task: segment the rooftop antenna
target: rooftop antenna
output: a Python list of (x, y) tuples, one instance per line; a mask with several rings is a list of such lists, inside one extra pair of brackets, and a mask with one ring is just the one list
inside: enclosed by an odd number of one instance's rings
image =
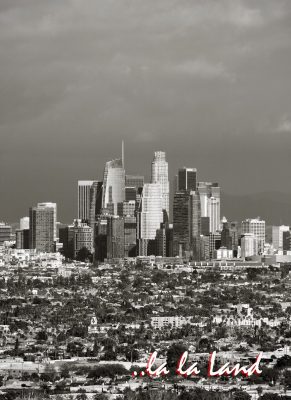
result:
[(123, 169), (125, 167), (124, 162), (124, 140), (122, 140), (122, 163)]

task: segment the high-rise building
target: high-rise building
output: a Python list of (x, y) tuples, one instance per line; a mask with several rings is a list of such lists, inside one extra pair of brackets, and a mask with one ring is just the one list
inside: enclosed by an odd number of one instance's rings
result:
[(220, 188), (217, 183), (205, 182), (198, 182), (198, 192), (200, 196), (201, 208), (201, 217), (209, 217), (209, 229), (211, 233), (216, 233), (214, 232), (220, 231)]
[(128, 216), (124, 216), (124, 256), (127, 257), (134, 257), (136, 256), (137, 246), (137, 220), (135, 216), (134, 216), (126, 215)]
[(134, 187), (137, 189), (142, 188), (144, 185), (144, 176), (136, 175), (126, 175), (125, 178), (125, 186), (128, 187)]
[(95, 223), (102, 210), (102, 200), (103, 182), (99, 181), (93, 181), (93, 182), (90, 189), (90, 201), (89, 222), (89, 226), (91, 226), (94, 230)]
[(164, 211), (165, 209), (169, 217), (169, 190), (168, 167), (168, 163), (166, 160), (166, 153), (162, 151), (156, 151), (151, 165), (151, 183), (158, 183), (161, 185), (162, 199), (162, 207)]
[(118, 209), (117, 207), (118, 213), (118, 214), (120, 217), (127, 216), (135, 216), (136, 212), (136, 202), (135, 200), (131, 200), (129, 201), (125, 201), (121, 203), (118, 203)]
[(215, 197), (211, 197), (209, 198), (208, 199), (208, 205), (207, 203), (208, 208), (207, 212), (209, 219), (209, 225), (210, 223), (209, 229), (211, 233), (215, 233), (220, 230), (220, 199)]
[(254, 236), (257, 240), (257, 249), (258, 253), (256, 254), (263, 254), (265, 242), (265, 221), (260, 219), (259, 217), (255, 219), (247, 219), (243, 221), (242, 222), (241, 227), (241, 231), (242, 235), (249, 233), (253, 234)]
[(138, 228), (139, 250), (139, 255), (148, 255), (146, 250), (149, 243), (149, 241), (154, 241), (156, 237), (156, 233), (160, 226), (163, 221), (163, 200), (161, 186), (159, 183), (152, 183), (148, 184), (145, 184), (143, 190), (139, 213), (138, 214)]
[(290, 230), (288, 231), (284, 231), (283, 234), (283, 250), (284, 254), (287, 254), (287, 252), (291, 251), (291, 232)]
[(93, 184), (96, 181), (92, 180), (79, 180), (78, 183), (78, 219), (85, 221), (89, 221), (90, 219), (90, 194), (91, 188)]
[(26, 217), (20, 218), (20, 230), (25, 230), (29, 229), (29, 218), (28, 216)]
[(10, 241), (12, 237), (12, 227), (9, 225), (3, 222), (0, 222), (0, 245), (1, 245), (6, 241)]
[(109, 216), (107, 222), (107, 259), (120, 258), (124, 258), (125, 252), (125, 240), (124, 242), (125, 237), (124, 232), (124, 219), (117, 216)]
[(16, 243), (16, 248), (19, 249), (29, 249), (29, 229), (16, 229), (15, 233)]
[(56, 232), (56, 208), (55, 203), (38, 203), (37, 207), (30, 208), (29, 212), (30, 218), (29, 241), (29, 245), (30, 249), (35, 249), (42, 252), (54, 252), (54, 244)]
[(190, 192), (186, 191), (182, 191), (180, 192), (176, 192), (174, 196), (173, 211), (173, 255), (182, 257), (183, 256), (190, 252)]
[(122, 159), (118, 159), (106, 162), (104, 171), (103, 188), (103, 192), (102, 205), (103, 209), (107, 209), (109, 213), (113, 215), (117, 215), (117, 204), (125, 200), (125, 171), (123, 165)]
[(286, 232), (290, 231), (290, 227), (288, 226), (282, 225), (280, 226), (272, 226), (272, 241), (274, 249), (279, 250), (283, 250), (283, 233)]
[(253, 256), (258, 254), (258, 237), (253, 233), (244, 233), (241, 238), (241, 257), (244, 258)]
[(56, 203), (48, 202), (44, 202), (40, 203), (37, 203), (37, 207), (49, 208), (53, 208), (54, 210), (54, 241), (58, 240), (57, 239), (57, 205)]
[(178, 183), (177, 181), (178, 190), (176, 191), (182, 191), (186, 190), (191, 191), (196, 191), (197, 183), (197, 169), (195, 168), (189, 168), (183, 167), (178, 170)]
[(208, 236), (210, 232), (210, 221), (209, 217), (201, 217), (201, 235)]
[(137, 200), (137, 196), (138, 190), (136, 187), (125, 187), (125, 201), (134, 201), (132, 200), (136, 201)]
[(196, 261), (200, 260), (200, 246), (201, 224), (201, 208), (200, 197), (198, 192), (192, 191), (190, 193), (190, 245), (192, 256)]
[(95, 226), (94, 249), (95, 247), (94, 256), (95, 260), (103, 262), (104, 260), (107, 256), (107, 230), (108, 220), (107, 215), (100, 215), (97, 219)]
[(60, 228), (60, 242), (63, 243), (63, 254), (68, 258), (72, 259), (76, 259), (80, 250), (86, 248), (91, 254), (94, 251), (93, 246), (93, 229), (86, 223), (81, 220), (75, 219), (72, 224), (64, 228)]

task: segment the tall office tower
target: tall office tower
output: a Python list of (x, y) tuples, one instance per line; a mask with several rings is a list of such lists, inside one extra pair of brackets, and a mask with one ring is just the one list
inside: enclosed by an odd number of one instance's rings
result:
[(48, 202), (44, 202), (40, 203), (37, 203), (37, 207), (49, 208), (53, 208), (54, 210), (54, 241), (58, 240), (57, 239), (57, 205), (56, 203)]
[(182, 191), (180, 192), (176, 192), (174, 196), (173, 211), (173, 255), (182, 257), (190, 253), (190, 249), (190, 223), (189, 225), (190, 217), (190, 192), (186, 191)]
[(20, 230), (25, 230), (29, 229), (29, 218), (28, 216), (26, 217), (20, 218)]
[(201, 208), (200, 197), (198, 192), (192, 191), (190, 193), (190, 245), (192, 253), (193, 259), (199, 261), (200, 259), (200, 246), (201, 224)]
[(246, 234), (247, 233), (252, 233), (255, 237), (257, 239), (258, 245), (258, 253), (256, 254), (263, 254), (265, 242), (265, 221), (260, 219), (259, 217), (255, 219), (247, 219), (243, 221), (242, 222), (241, 227), (241, 231), (242, 235)]
[(124, 216), (124, 256), (127, 257), (134, 257), (136, 256), (137, 244), (137, 220), (135, 216), (130, 216), (126, 215), (128, 216)]
[(280, 226), (272, 226), (272, 241), (274, 249), (279, 250), (283, 250), (283, 232), (287, 232), (291, 229), (290, 228), (289, 226), (282, 225)]
[(208, 211), (207, 211), (209, 218), (209, 225), (210, 223), (209, 229), (211, 233), (215, 233), (220, 230), (220, 198), (210, 197), (208, 200)]
[(223, 224), (221, 234), (221, 246), (233, 251), (233, 256), (235, 257), (237, 256), (238, 248), (238, 223), (235, 221), (230, 222), (226, 221)]
[(201, 260), (207, 261), (205, 260), (210, 260), (209, 245), (209, 235), (207, 236), (201, 236), (200, 241), (200, 254)]
[(117, 215), (117, 204), (125, 200), (125, 171), (123, 167), (122, 159), (117, 159), (110, 161), (106, 162), (104, 172), (103, 186), (102, 207), (103, 209), (107, 209), (111, 215)]
[(93, 181), (93, 182), (90, 188), (90, 198), (89, 219), (89, 226), (91, 226), (94, 230), (95, 223), (97, 219), (97, 217), (101, 214), (102, 206), (102, 198), (103, 182), (99, 181)]
[(166, 224), (162, 223), (160, 227), (157, 231), (156, 240), (156, 255), (159, 256), (166, 257), (167, 255), (167, 228)]
[(195, 168), (189, 168), (183, 167), (178, 170), (178, 179), (177, 177), (178, 183), (177, 181), (178, 190), (176, 191), (182, 191), (186, 190), (191, 191), (196, 191), (197, 183), (197, 169)]
[(135, 187), (136, 189), (141, 188), (144, 186), (144, 176), (136, 175), (126, 175), (125, 178), (125, 186), (128, 187)]
[(92, 180), (79, 180), (78, 183), (78, 219), (89, 221), (90, 217), (90, 194), (91, 188), (93, 184), (96, 181)]
[(236, 257), (238, 253), (239, 239), (239, 235), (238, 222), (236, 221), (231, 221), (229, 224), (231, 238), (232, 240), (232, 249), (234, 253), (233, 252), (235, 258)]
[(241, 257), (244, 258), (253, 256), (258, 254), (259, 250), (258, 249), (258, 239), (256, 235), (252, 233), (244, 233), (241, 238)]
[(107, 259), (120, 258), (124, 258), (124, 252), (125, 248), (124, 241), (125, 236), (124, 233), (124, 219), (117, 216), (109, 216), (107, 224)]
[(16, 248), (19, 249), (29, 249), (29, 229), (16, 229), (15, 233), (16, 239)]
[(138, 189), (135, 187), (125, 187), (125, 201), (128, 201), (137, 200), (137, 194)]
[(143, 189), (141, 201), (139, 206), (138, 219), (138, 229), (139, 251), (139, 255), (148, 255), (148, 247), (152, 243), (149, 241), (154, 241), (156, 237), (156, 232), (160, 227), (160, 225), (163, 221), (163, 201), (161, 185), (158, 183), (152, 183), (148, 184), (145, 184)]
[(221, 234), (217, 232), (215, 233), (210, 233), (208, 237), (209, 239), (209, 258), (212, 259), (215, 257), (215, 250), (218, 250), (221, 246)]
[(230, 233), (230, 226), (229, 222), (226, 221), (222, 223), (221, 240), (221, 246), (226, 248), (227, 249), (232, 249), (232, 237)]
[(291, 232), (290, 230), (288, 231), (283, 232), (283, 250), (284, 254), (287, 254), (287, 252), (291, 251)]
[(208, 236), (210, 232), (209, 228), (210, 226), (210, 221), (209, 217), (201, 217), (201, 235), (206, 236)]
[(0, 245), (1, 245), (6, 241), (10, 241), (12, 238), (12, 227), (9, 225), (3, 222), (0, 222)]
[(56, 203), (39, 203), (36, 207), (30, 208), (29, 212), (30, 220), (29, 241), (29, 245), (30, 249), (35, 249), (41, 252), (54, 252), (54, 246), (56, 227), (56, 207), (53, 205)]
[(168, 217), (169, 215), (169, 191), (168, 168), (168, 163), (166, 160), (166, 156), (165, 152), (161, 151), (156, 151), (154, 154), (154, 158), (151, 165), (151, 183), (159, 183), (161, 186), (163, 203), (162, 206), (164, 210), (166, 210)]
[(220, 188), (217, 183), (205, 182), (199, 182), (197, 188), (200, 196), (201, 206), (201, 217), (209, 217), (209, 229), (212, 234), (220, 230)]
[(122, 217), (125, 216), (135, 216), (136, 212), (136, 201), (132, 200), (128, 201), (125, 201), (121, 203), (118, 203), (117, 209), (118, 211), (118, 216)]
[(101, 261), (102, 263), (107, 256), (107, 227), (108, 223), (107, 216), (105, 215), (100, 215), (97, 219), (95, 226), (94, 248), (95, 249), (94, 253), (94, 257), (96, 261)]

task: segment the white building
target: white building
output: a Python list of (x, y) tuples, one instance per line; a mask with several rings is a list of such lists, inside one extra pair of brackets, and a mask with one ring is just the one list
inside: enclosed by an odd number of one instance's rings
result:
[(151, 326), (155, 329), (162, 329), (162, 328), (171, 326), (173, 328), (179, 328), (191, 322), (192, 317), (174, 316), (157, 316), (155, 317), (151, 317)]
[(220, 198), (211, 197), (209, 199), (208, 197), (207, 208), (207, 212), (209, 219), (209, 227), (210, 233), (214, 233), (220, 230)]
[(272, 240), (273, 246), (275, 250), (283, 250), (283, 232), (287, 232), (291, 229), (290, 228), (289, 226), (282, 225), (280, 226), (272, 226)]
[(151, 169), (151, 183), (160, 183), (161, 187), (163, 204), (162, 203), (163, 208), (169, 216), (169, 191), (168, 168), (168, 163), (166, 160), (166, 153), (162, 151), (156, 151), (154, 154), (154, 158), (152, 162)]
[(255, 219), (247, 219), (243, 221), (242, 222), (241, 227), (241, 231), (242, 235), (249, 233), (253, 234), (257, 240), (258, 244), (258, 252), (255, 254), (262, 254), (264, 250), (265, 240), (265, 221), (260, 219), (259, 217)]
[(253, 256), (258, 254), (258, 241), (254, 234), (252, 233), (246, 233), (242, 236), (241, 241), (241, 257), (244, 258)]
[(201, 217), (209, 217), (209, 227), (210, 233), (215, 233), (220, 230), (220, 210), (221, 206), (220, 199), (220, 188), (217, 183), (205, 182), (198, 182), (198, 192), (200, 196), (201, 210)]
[(233, 250), (227, 249), (226, 247), (222, 247), (215, 251), (215, 257), (217, 260), (232, 259), (233, 257)]
[(25, 230), (29, 229), (29, 218), (27, 215), (26, 217), (20, 218), (20, 230)]
[(125, 172), (122, 159), (118, 159), (106, 162), (104, 172), (103, 184), (102, 207), (107, 209), (113, 215), (117, 215), (117, 205), (125, 200)]
[(145, 184), (143, 190), (141, 204), (141, 210), (139, 214), (139, 238), (142, 239), (154, 240), (156, 237), (156, 232), (160, 227), (160, 225), (163, 221), (163, 199), (161, 185), (158, 183), (151, 183), (149, 184)]

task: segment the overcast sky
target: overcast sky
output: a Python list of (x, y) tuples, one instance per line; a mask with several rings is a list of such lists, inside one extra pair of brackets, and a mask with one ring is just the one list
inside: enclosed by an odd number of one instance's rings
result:
[(13, 221), (28, 213), (28, 207), (42, 201), (57, 201), (59, 209), (59, 220), (69, 222), (76, 216), (77, 198), (77, 180), (102, 178), (104, 162), (121, 154), (121, 139), (125, 139), (126, 172), (149, 175), (153, 150), (166, 150), (172, 177), (179, 166), (197, 167), (200, 180), (219, 181), (223, 190), (229, 193), (249, 193), (267, 191), (291, 192), (291, 0), (284, 0), (63, 0), (0, 0), (0, 220)]

